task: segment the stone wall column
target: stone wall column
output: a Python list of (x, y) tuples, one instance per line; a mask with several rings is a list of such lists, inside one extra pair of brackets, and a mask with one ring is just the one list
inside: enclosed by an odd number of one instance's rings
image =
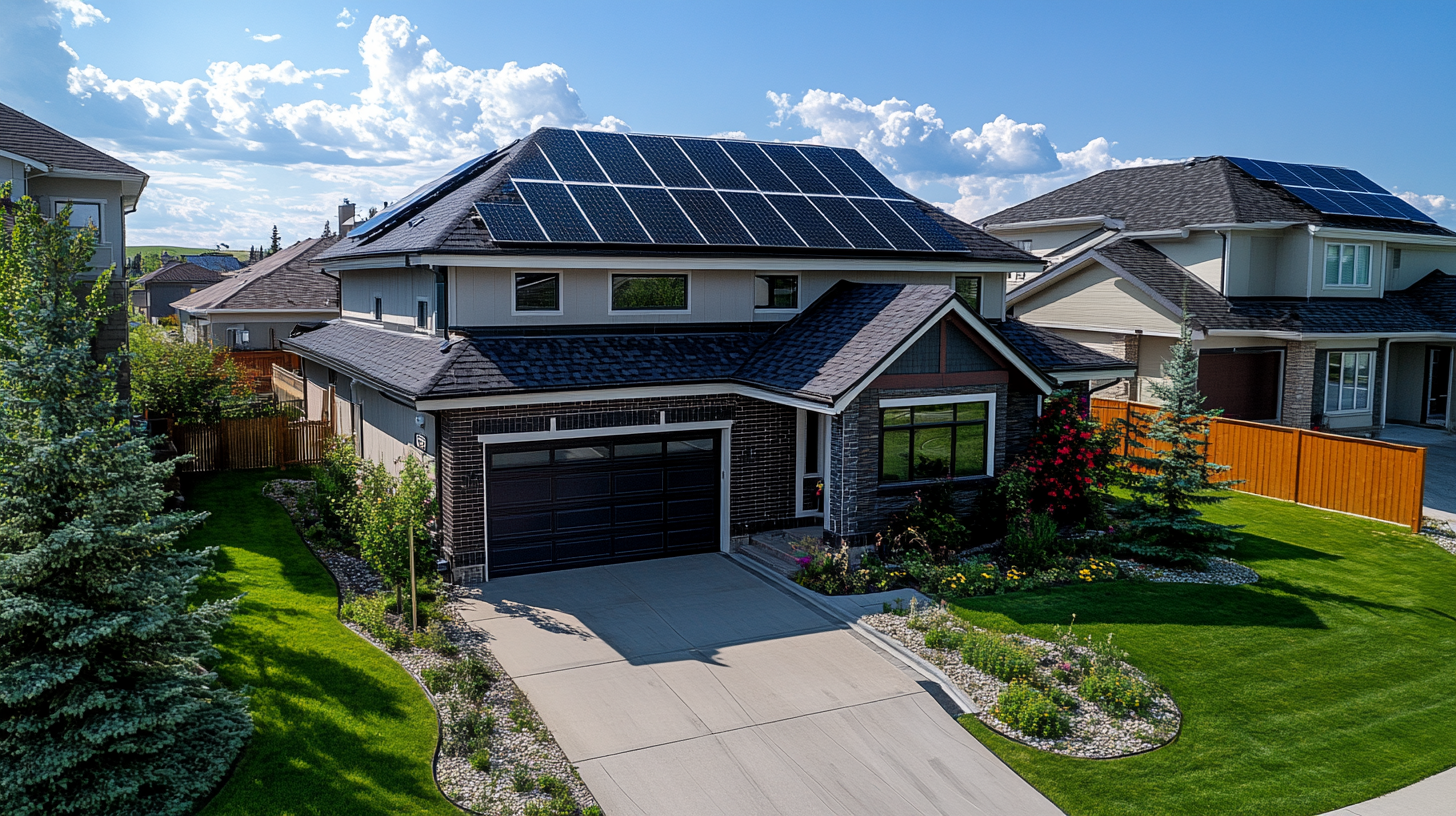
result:
[(1139, 363), (1142, 334), (1139, 330), (1139, 332), (1122, 336), (1123, 346), (1121, 357), (1135, 367), (1134, 375), (1126, 385), (1127, 399), (1134, 402), (1139, 401), (1140, 396), (1139, 381), (1136, 369)]
[(1309, 429), (1314, 412), (1314, 399), (1316, 344), (1312, 341), (1292, 341), (1287, 344), (1285, 352), (1281, 419), (1280, 424), (1289, 427)]

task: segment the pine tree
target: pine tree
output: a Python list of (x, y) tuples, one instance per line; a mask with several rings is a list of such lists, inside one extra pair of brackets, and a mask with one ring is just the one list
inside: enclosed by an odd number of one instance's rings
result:
[(1130, 479), (1134, 500), (1126, 531), (1132, 537), (1127, 548), (1138, 556), (1170, 563), (1187, 563), (1205, 569), (1208, 555), (1232, 549), (1234, 526), (1207, 521), (1198, 508), (1222, 502), (1237, 481), (1212, 479), (1229, 467), (1206, 461), (1206, 449), (1211, 420), (1222, 411), (1203, 408), (1204, 398), (1198, 390), (1198, 354), (1193, 345), (1190, 324), (1185, 316), (1180, 331), (1180, 341), (1172, 347), (1171, 359), (1163, 367), (1164, 380), (1151, 382), (1151, 392), (1162, 404), (1150, 414), (1124, 423), (1129, 446)]
[(116, 397), (117, 357), (96, 363), (89, 348), (106, 308), (107, 273), (89, 288), (80, 281), (94, 249), (94, 230), (69, 231), (64, 215), (48, 222), (29, 199), (23, 199), (12, 230), (0, 237), (0, 438), (0, 789), (7, 814), (185, 814), (222, 779), (252, 729), (244, 698), (222, 687), (205, 663), (217, 657), (210, 636), (227, 621), (236, 601), (188, 604), (198, 581), (209, 569), (214, 550), (179, 550), (177, 537), (202, 521), (203, 514), (164, 512), (163, 503), (173, 464), (153, 461), (150, 440), (132, 432), (126, 404)]
[(281, 242), (277, 226), (275, 224), (272, 229), (270, 244), (267, 254), (272, 254), (278, 252), (281, 247)]
[(326, 219), (321, 236), (321, 238), (327, 239), (333, 236), (333, 232), (331, 226), (331, 222)]

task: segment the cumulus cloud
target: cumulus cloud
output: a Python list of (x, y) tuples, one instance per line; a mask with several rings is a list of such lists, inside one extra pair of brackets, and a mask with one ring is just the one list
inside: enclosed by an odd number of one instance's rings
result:
[(1395, 194), (1408, 203), (1440, 221), (1449, 223), (1456, 220), (1456, 197), (1441, 195), (1421, 194), (1410, 192), (1399, 192)]
[(110, 19), (98, 8), (80, 0), (45, 0), (60, 13), (71, 15), (71, 27), (77, 27), (94, 25), (97, 21), (109, 23)]
[(357, 8), (353, 13), (345, 6), (336, 17), (336, 27), (346, 29), (351, 27), (356, 21)]
[(959, 199), (938, 204), (962, 219), (972, 220), (1101, 170), (1160, 162), (1152, 159), (1120, 160), (1111, 154), (1112, 143), (1100, 137), (1075, 150), (1063, 152), (1051, 141), (1046, 124), (1018, 122), (1002, 114), (981, 126), (949, 127), (933, 106), (892, 98), (872, 104), (848, 95), (816, 89), (808, 91), (796, 102), (789, 93), (768, 92), (767, 97), (774, 108), (771, 127), (789, 127), (796, 124), (817, 132), (804, 141), (856, 148), (903, 186), (915, 190), (934, 183), (954, 187)]
[(267, 43), (270, 42), (274, 42), (282, 38), (282, 34), (273, 34), (269, 35), (257, 34), (252, 36), (252, 39), (258, 41)]

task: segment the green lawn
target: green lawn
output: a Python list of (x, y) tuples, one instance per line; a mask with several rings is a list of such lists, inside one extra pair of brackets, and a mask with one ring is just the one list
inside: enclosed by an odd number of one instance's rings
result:
[(437, 726), (433, 708), (417, 684), (392, 659), (345, 628), (335, 617), (336, 584), (300, 541), (283, 509), (260, 493), (263, 484), (279, 473), (255, 471), (220, 474), (189, 483), (184, 491), (191, 507), (213, 513), (187, 544), (221, 546), (217, 576), (208, 579), (201, 594), (210, 598), (247, 594), (231, 624), (218, 640), (223, 658), (217, 670), (229, 686), (251, 686), (255, 733), (228, 782), (203, 812), (206, 816), (293, 814), (456, 814), (461, 813), (439, 795), (430, 773)]
[(1214, 520), (1247, 524), (1235, 557), (1263, 576), (1255, 586), (1227, 587), (1117, 582), (965, 600), (957, 610), (975, 624), (1047, 637), (1075, 613), (1082, 634), (1114, 631), (1134, 662), (1166, 684), (1185, 714), (1178, 741), (1147, 755), (1107, 761), (1081, 760), (1038, 752), (994, 734), (977, 721), (970, 730), (1072, 816), (1088, 814), (1171, 815), (1257, 814), (1261, 816), (1317, 814), (1392, 791), (1456, 764), (1456, 559), (1433, 544), (1392, 526), (1240, 494), (1209, 514)]

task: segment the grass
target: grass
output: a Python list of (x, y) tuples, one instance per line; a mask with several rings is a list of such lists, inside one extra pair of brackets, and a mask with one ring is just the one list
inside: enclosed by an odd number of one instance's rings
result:
[(1456, 559), (1436, 545), (1393, 526), (1240, 494), (1208, 513), (1214, 520), (1246, 524), (1235, 558), (1259, 571), (1260, 583), (1239, 587), (1112, 582), (970, 599), (955, 604), (956, 612), (975, 624), (1048, 638), (1075, 613), (1079, 634), (1114, 632), (1135, 663), (1167, 686), (1185, 714), (1178, 741), (1149, 754), (1110, 761), (1083, 760), (1039, 752), (998, 736), (972, 717), (965, 718), (968, 729), (1071, 816), (1167, 814), (1297, 816), (1322, 813), (1397, 789), (1456, 764)]
[(417, 684), (396, 662), (337, 622), (335, 582), (301, 542), (283, 509), (260, 494), (264, 482), (282, 475), (268, 470), (215, 474), (188, 484), (184, 492), (192, 508), (210, 511), (211, 517), (186, 540), (190, 546), (219, 546), (218, 573), (207, 580), (200, 594), (211, 599), (246, 594), (231, 625), (223, 631), (218, 644), (223, 656), (217, 670), (227, 685), (251, 687), (255, 733), (226, 784), (202, 812), (203, 816), (338, 814), (460, 814), (439, 794), (432, 779), (431, 761), (438, 727), (434, 710)]

